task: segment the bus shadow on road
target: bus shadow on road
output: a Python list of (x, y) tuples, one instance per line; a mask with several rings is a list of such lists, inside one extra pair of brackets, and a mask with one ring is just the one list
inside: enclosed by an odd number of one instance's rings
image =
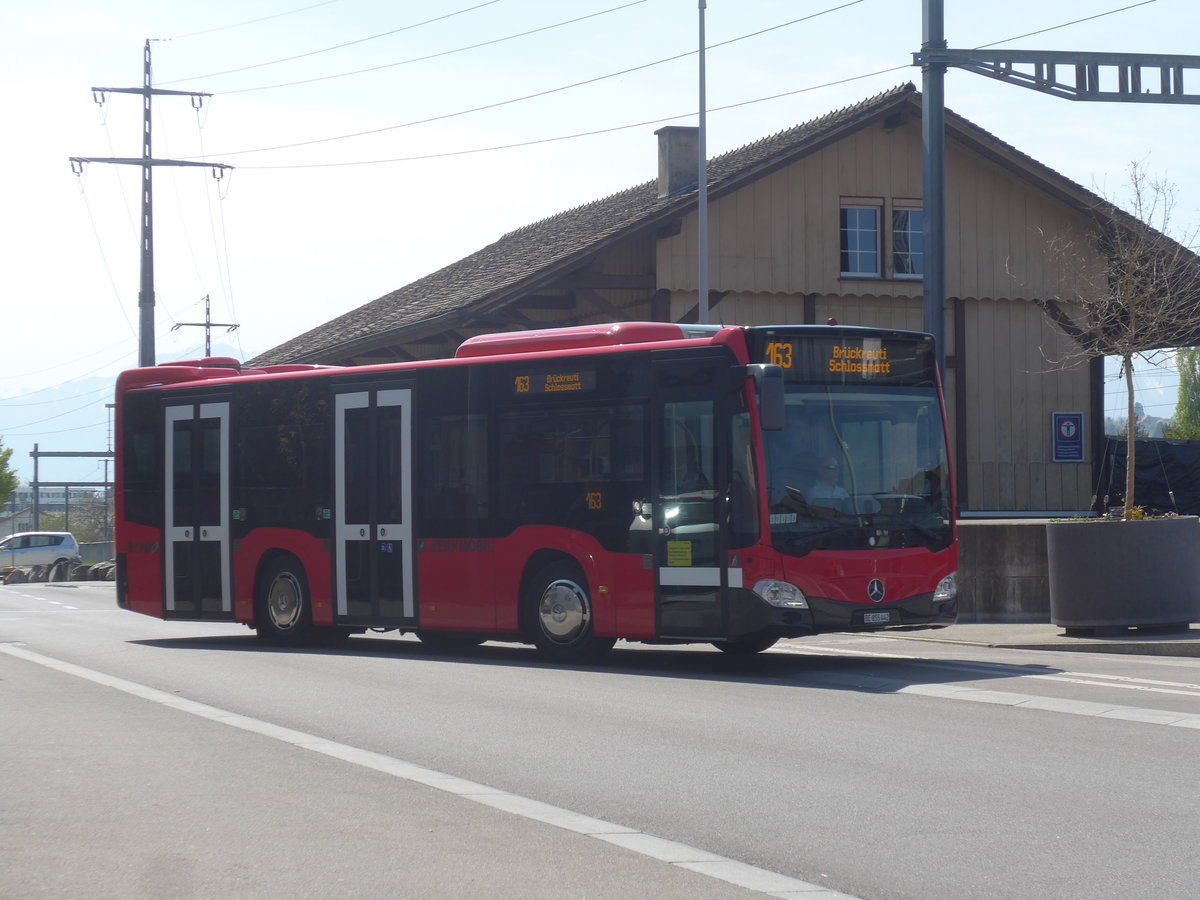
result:
[(621, 642), (600, 661), (586, 666), (548, 661), (529, 645), (494, 642), (451, 650), (423, 644), (413, 636), (398, 637), (390, 634), (354, 636), (334, 645), (287, 647), (265, 643), (252, 634), (143, 639), (131, 643), (164, 649), (375, 659), (385, 657), (433, 665), (479, 666), (588, 673), (611, 677), (645, 677), (713, 681), (818, 690), (836, 690), (866, 693), (896, 693), (912, 686), (1015, 679), (1062, 674), (1064, 670), (1047, 665), (999, 663), (970, 659), (861, 656), (852, 653), (832, 654), (816, 645), (807, 653), (801, 643), (749, 656), (730, 656), (706, 645), (649, 645)]

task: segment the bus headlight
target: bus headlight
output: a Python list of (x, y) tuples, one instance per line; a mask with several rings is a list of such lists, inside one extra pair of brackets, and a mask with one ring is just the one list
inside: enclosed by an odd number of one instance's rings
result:
[(802, 609), (808, 609), (807, 599), (799, 588), (789, 583), (776, 580), (769, 579), (757, 582), (754, 587), (754, 592), (770, 605), (781, 608)]
[(935, 590), (933, 599), (936, 601), (944, 601), (954, 599), (957, 594), (957, 572), (953, 572), (942, 579), (938, 584)]

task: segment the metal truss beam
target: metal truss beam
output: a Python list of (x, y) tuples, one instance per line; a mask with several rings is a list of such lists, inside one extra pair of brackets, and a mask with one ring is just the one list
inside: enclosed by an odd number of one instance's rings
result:
[(1200, 56), (1124, 53), (1053, 51), (931, 49), (914, 53), (914, 65), (940, 65), (956, 67), (995, 79), (1074, 101), (1186, 104), (1200, 104), (1200, 92), (1195, 88), (1189, 91), (1184, 76), (1191, 74), (1193, 84), (1200, 86)]

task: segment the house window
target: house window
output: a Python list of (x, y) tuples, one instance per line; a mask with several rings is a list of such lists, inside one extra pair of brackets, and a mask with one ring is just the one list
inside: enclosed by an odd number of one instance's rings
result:
[(880, 209), (875, 207), (842, 207), (840, 213), (840, 270), (842, 276), (880, 278), (880, 248), (879, 231)]
[(919, 278), (923, 275), (923, 212), (919, 209), (911, 209), (898, 208), (892, 210), (892, 260), (893, 276), (898, 279)]

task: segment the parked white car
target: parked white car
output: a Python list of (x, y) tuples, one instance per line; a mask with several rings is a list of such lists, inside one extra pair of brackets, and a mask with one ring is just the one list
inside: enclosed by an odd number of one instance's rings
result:
[(78, 560), (80, 556), (79, 546), (72, 534), (67, 532), (25, 532), (14, 534), (0, 541), (0, 572), (7, 573), (17, 567), (48, 566), (65, 560)]

